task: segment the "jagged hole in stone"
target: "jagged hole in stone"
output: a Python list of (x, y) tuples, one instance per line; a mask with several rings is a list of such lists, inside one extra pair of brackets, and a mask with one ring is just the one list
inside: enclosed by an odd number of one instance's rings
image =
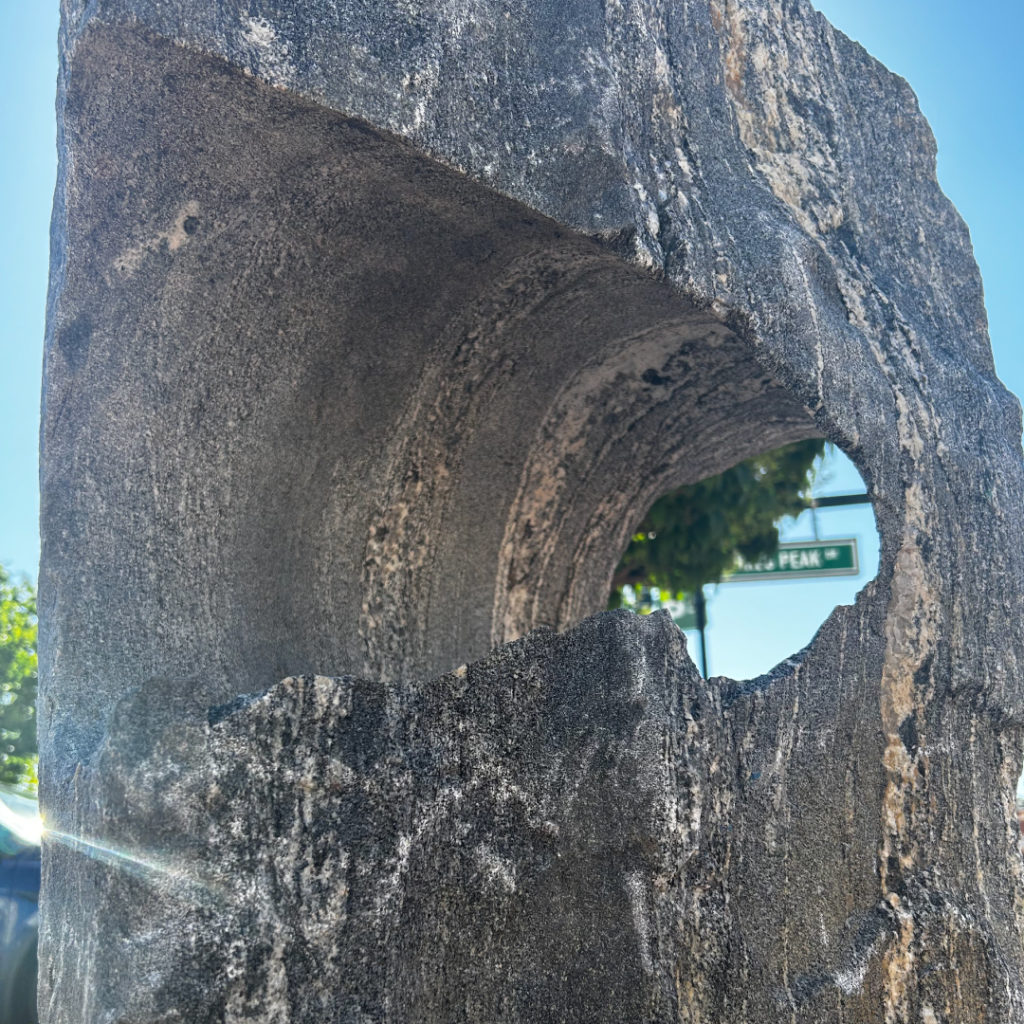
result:
[[(659, 493), (717, 472), (756, 452), (820, 433), (804, 405), (757, 362), (752, 345), (601, 239), (578, 234), (363, 124), (266, 85), (204, 57), (126, 30), (103, 30), (80, 43), (70, 125), (83, 182), (69, 244), (89, 253), (65, 284), (67, 302), (106, 279), (102, 302), (88, 302), (91, 358), (81, 375), (82, 393), (100, 397), (117, 381), (117, 409), (146, 410), (147, 431), (118, 428), (94, 441), (105, 488), (132, 496), (118, 522), (145, 523), (147, 560), (136, 558), (139, 537), (104, 539), (102, 571), (82, 586), (130, 590), (139, 627), (97, 639), (160, 675), (202, 669), (211, 705), (297, 673), (349, 673), (387, 680), (438, 675), (540, 625), (562, 629), (605, 607), (612, 572), (634, 526)], [(106, 172), (127, 131), (132, 137), (132, 167)], [(125, 93), (95, 88), (89, 68), (134, 85)], [(127, 363), (108, 339), (135, 338)], [(140, 624), (161, 622), (158, 639)]]
[(758, 365), (746, 343), (709, 315), (686, 310), (679, 299), (655, 283), (626, 272), (636, 297), (626, 329), (599, 349), (561, 384), (535, 432), (506, 530), (499, 576), (509, 586), (499, 593), (494, 625), (504, 628), (504, 639), (540, 622), (562, 628), (605, 605), (612, 573), (639, 519), (661, 493), (719, 472), (758, 451), (818, 433), (805, 409)]
[[(866, 503), (822, 507), (779, 521), (781, 547), (779, 558), (763, 560), (759, 568), (766, 569), (770, 561), (779, 572), (756, 579), (733, 580), (705, 587), (707, 622), (705, 634), (710, 674), (745, 680), (766, 673), (808, 644), (836, 606), (853, 603), (857, 594), (878, 572), (880, 542), (872, 506)], [(868, 490), (856, 466), (839, 448), (830, 445), (815, 463), (813, 493), (818, 496), (859, 496)], [(670, 604), (669, 609), (686, 630), (695, 659), (699, 656), (699, 633), (690, 625), (692, 609)]]

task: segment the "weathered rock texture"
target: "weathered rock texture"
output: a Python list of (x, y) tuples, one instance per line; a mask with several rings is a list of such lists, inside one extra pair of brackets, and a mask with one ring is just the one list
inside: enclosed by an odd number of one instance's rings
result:
[[(950, 1023), (1024, 1020), (1022, 867), (1014, 853), (1012, 787), (1022, 759), (1022, 429), (1018, 407), (992, 371), (980, 282), (965, 228), (934, 180), (934, 142), (906, 86), (804, 4), (771, 0), (209, 3), (197, 0), (64, 0), (57, 192), (42, 434), (41, 740), (46, 821), (41, 997), (46, 1022), (749, 1021)], [(878, 578), (772, 675), (745, 683), (699, 680), (666, 620), (590, 619), (565, 635), (535, 634), (486, 655), (538, 625), (566, 629), (602, 607), (611, 570), (645, 507), (661, 492), (758, 451), (813, 435), (829, 436), (854, 458), (869, 484), (883, 545)]]

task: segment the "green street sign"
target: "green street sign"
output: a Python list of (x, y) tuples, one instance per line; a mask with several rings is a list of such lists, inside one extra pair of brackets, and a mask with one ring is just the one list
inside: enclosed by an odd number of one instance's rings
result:
[(823, 541), (811, 541), (780, 544), (777, 553), (753, 563), (741, 562), (736, 570), (725, 577), (723, 582), (783, 579), (815, 578), (835, 576), (854, 576), (860, 573), (856, 538), (845, 538)]

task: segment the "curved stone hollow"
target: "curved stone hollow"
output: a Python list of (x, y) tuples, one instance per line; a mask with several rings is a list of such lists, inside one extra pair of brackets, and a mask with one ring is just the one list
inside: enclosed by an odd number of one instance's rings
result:
[[(46, 826), (40, 998), (44, 1021), (745, 1021), (1007, 1021), (1024, 1015), (1021, 871), (1012, 834), (1011, 793), (1022, 755), (1020, 410), (993, 375), (979, 280), (965, 228), (934, 182), (934, 144), (908, 89), (802, 3), (702, 0), (603, 5), (590, 2), (247, 5), (105, 0), (64, 4), (59, 112), (62, 135), (44, 385), (40, 733)], [(603, 606), (610, 577), (633, 526), (658, 494), (786, 441), (827, 435), (857, 461), (874, 499), (882, 545), (879, 575), (851, 608), (837, 609), (807, 650), (756, 681), (699, 680), (670, 622), (601, 615), (557, 636)]]

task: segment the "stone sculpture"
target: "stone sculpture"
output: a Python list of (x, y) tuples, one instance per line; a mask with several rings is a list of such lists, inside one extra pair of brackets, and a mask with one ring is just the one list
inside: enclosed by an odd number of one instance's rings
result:
[[(1024, 1017), (1023, 886), (1013, 831), (1013, 786), (1022, 761), (1020, 407), (994, 377), (979, 276), (965, 227), (935, 182), (933, 140), (909, 88), (800, 0), (471, 0), (209, 4), (191, 0), (64, 0), (58, 105), (60, 138), (42, 425), (41, 748), (46, 823), (40, 997), (45, 1022), (575, 1021), (1013, 1022)], [(828, 436), (856, 461), (872, 495), (882, 546), (879, 574), (851, 607), (837, 608), (807, 649), (755, 681), (700, 680), (672, 623), (599, 611), (629, 531), (658, 494), (792, 439)]]

